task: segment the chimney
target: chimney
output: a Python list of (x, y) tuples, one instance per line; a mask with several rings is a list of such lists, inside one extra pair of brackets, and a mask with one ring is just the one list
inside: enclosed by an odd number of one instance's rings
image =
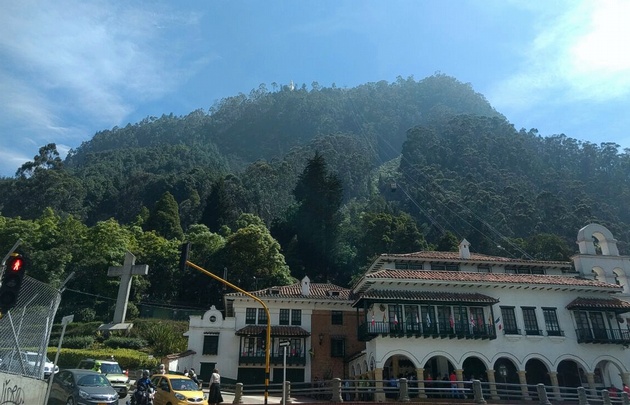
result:
[(461, 259), (470, 259), (471, 256), (469, 248), (470, 248), (470, 243), (465, 239), (464, 239), (460, 242), (459, 247), (459, 255)]
[(311, 295), (310, 294), (310, 280), (307, 275), (301, 280), (302, 294), (302, 295), (307, 296)]

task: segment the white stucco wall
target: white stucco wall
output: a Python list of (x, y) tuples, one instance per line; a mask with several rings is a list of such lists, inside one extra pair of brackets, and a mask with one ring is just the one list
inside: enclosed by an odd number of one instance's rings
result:
[(0, 373), (0, 404), (15, 405), (40, 405), (44, 403), (47, 386), (45, 381), (17, 375), (4, 373)]
[[(500, 317), (501, 313), (500, 306), (513, 306), (518, 326), (522, 334), (524, 329), (521, 307), (535, 307), (538, 328), (545, 331), (545, 326), (542, 307), (557, 308), (558, 323), (566, 336), (541, 336), (505, 335), (502, 330), (497, 332), (497, 339), (487, 340), (436, 338), (418, 338), (404, 339), (379, 336), (367, 344), (367, 353), (374, 356), (377, 368), (382, 368), (386, 360), (394, 354), (403, 354), (414, 362), (416, 367), (423, 367), (427, 360), (437, 355), (441, 355), (449, 358), (456, 368), (461, 368), (465, 359), (471, 356), (476, 356), (486, 363), (486, 368), (492, 368), (495, 361), (501, 357), (510, 357), (519, 369), (524, 370), (526, 362), (531, 358), (537, 358), (544, 362), (550, 370), (555, 370), (559, 362), (569, 357), (582, 365), (585, 370), (592, 371), (600, 360), (607, 359), (617, 364), (625, 371), (630, 362), (630, 351), (619, 345), (610, 345), (578, 343), (572, 313), (565, 306), (578, 296), (575, 292), (565, 291), (545, 291), (526, 289), (500, 289), (475, 287), (476, 292), (500, 299), (500, 303), (493, 306), (494, 318)], [(461, 289), (442, 289), (441, 291), (463, 292)], [(379, 321), (379, 310), (375, 318)]]

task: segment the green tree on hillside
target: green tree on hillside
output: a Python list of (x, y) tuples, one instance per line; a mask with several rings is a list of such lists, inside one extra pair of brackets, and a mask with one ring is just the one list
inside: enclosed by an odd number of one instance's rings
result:
[(145, 225), (146, 230), (154, 230), (160, 235), (168, 239), (176, 239), (181, 240), (183, 237), (183, 231), (181, 226), (177, 202), (175, 200), (172, 194), (168, 192), (165, 192), (155, 205)]
[(239, 223), (244, 226), (227, 236), (224, 246), (219, 253), (220, 261), (227, 270), (229, 281), (246, 290), (253, 290), (255, 286), (259, 289), (275, 285), (285, 285), (290, 283), (292, 279), (290, 271), (280, 250), (280, 245), (271, 235), (260, 219), (250, 214), (243, 214), (239, 219)]
[[(299, 253), (306, 268), (306, 273), (313, 279), (317, 281), (333, 281), (336, 276), (335, 256), (339, 222), (338, 211), (341, 205), (343, 191), (341, 183), (337, 177), (328, 171), (324, 157), (316, 152), (314, 157), (309, 160), (294, 189), (294, 193), (298, 206), (294, 221), (299, 249)], [(297, 274), (300, 279), (305, 274)]]
[(438, 251), (454, 252), (458, 251), (459, 244), (460, 242), (455, 235), (451, 231), (446, 231), (439, 240), (437, 244), (436, 249)]
[(245, 193), (238, 177), (231, 175), (217, 181), (213, 184), (211, 192), (206, 201), (206, 206), (202, 215), (200, 222), (205, 225), (213, 232), (218, 232), (222, 226), (234, 227), (235, 222), (243, 210), (242, 204)]

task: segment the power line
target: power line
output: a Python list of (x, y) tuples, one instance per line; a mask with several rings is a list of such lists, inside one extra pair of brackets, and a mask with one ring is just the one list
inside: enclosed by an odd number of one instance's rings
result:
[[(150, 301), (142, 301), (135, 305), (141, 305), (156, 308), (168, 309), (187, 310), (201, 310), (205, 311), (208, 308), (202, 308), (186, 306), (181, 306), (173, 305), (165, 306), (164, 304), (160, 304), (154, 303)], [(69, 288), (64, 291), (69, 291), (74, 292), (78, 294), (89, 296), (105, 300), (112, 301), (117, 301), (117, 299), (96, 294), (89, 293)]]
[[(531, 256), (511, 241), (499, 231), (465, 205), (453, 200), (448, 197), (448, 193), (438, 184), (420, 171), (391, 145), (391, 143), (377, 132), (375, 136), (391, 149), (392, 152), (401, 156), (401, 160), (405, 162), (415, 173), (424, 178), (427, 183), (431, 183), (434, 188), (438, 190), (444, 199), (456, 205), (463, 210), (471, 215), (480, 222), (503, 241), (507, 243), (513, 248), (529, 259), (534, 260)], [(350, 104), (352, 108), (353, 119), (359, 130), (360, 134), (370, 146), (374, 154), (381, 164), (383, 164), (379, 153), (372, 146), (370, 141), (365, 133), (363, 125), (356, 120), (358, 116), (363, 122), (367, 122), (360, 112), (359, 113), (351, 97), (347, 93)], [(434, 201), (441, 205), (455, 216), (498, 246), (500, 246), (496, 240), (472, 224), (438, 198), (434, 198)], [(412, 203), (428, 218), (430, 222), (440, 230), (443, 234), (447, 231), (442, 225), (425, 210), (419, 204), (404, 187), (398, 186)], [(414, 178), (403, 172), (402, 174), (409, 182), (414, 184), (429, 196), (433, 196), (429, 191)], [(457, 230), (446, 218), (442, 217), (449, 227), (461, 238), (462, 237)], [(511, 253), (506, 251), (510, 256), (514, 256)]]

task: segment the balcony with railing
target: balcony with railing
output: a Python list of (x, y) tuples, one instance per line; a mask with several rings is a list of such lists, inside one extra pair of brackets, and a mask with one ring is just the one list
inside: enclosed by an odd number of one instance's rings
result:
[(527, 329), (526, 327), (525, 331), (525, 335), (530, 336), (543, 336), (543, 331), (539, 329)]
[(373, 321), (360, 324), (358, 328), (359, 341), (369, 341), (379, 336), (429, 338), (462, 339), (496, 339), (496, 330), (494, 324), (446, 323), (406, 322), (379, 322)]
[(617, 344), (630, 345), (630, 330), (626, 329), (616, 328), (604, 329), (606, 328), (577, 328), (576, 332), (578, 343), (589, 343), (612, 344)]
[[(239, 355), (239, 364), (265, 364), (265, 350), (244, 350)], [(297, 351), (287, 350), (287, 365), (296, 366), (304, 366), (306, 363), (306, 356), (303, 350), (301, 351)], [(272, 350), (270, 354), (270, 364), (282, 365), (284, 360), (283, 350), (277, 350), (279, 351)]]

